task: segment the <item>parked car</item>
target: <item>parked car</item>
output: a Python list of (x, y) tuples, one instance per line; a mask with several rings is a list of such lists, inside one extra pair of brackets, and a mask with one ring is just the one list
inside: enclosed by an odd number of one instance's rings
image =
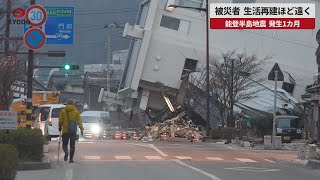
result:
[(282, 137), (282, 141), (285, 142), (290, 142), (295, 139), (301, 139), (302, 137), (302, 129), (304, 128), (302, 122), (302, 121), (299, 117), (295, 116), (287, 116), (281, 115), (276, 117), (276, 123), (277, 131), (277, 135)]
[[(43, 105), (39, 106), (35, 112), (35, 128), (40, 128), (43, 132), (43, 134), (50, 142), (52, 137), (59, 137), (58, 122), (59, 124), (59, 116), (62, 109), (66, 107), (65, 106), (64, 104), (46, 104), (48, 105)], [(77, 130), (77, 141), (79, 138), (79, 127)]]
[(87, 139), (100, 139), (102, 136), (104, 131), (111, 128), (111, 122), (109, 112), (103, 111), (85, 111), (83, 112), (82, 112), (80, 116), (81, 116), (83, 122), (84, 132), (84, 138)]

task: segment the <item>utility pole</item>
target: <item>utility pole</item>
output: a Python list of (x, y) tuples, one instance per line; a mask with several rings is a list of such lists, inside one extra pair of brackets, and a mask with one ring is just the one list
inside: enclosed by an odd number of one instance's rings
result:
[(235, 60), (231, 59), (231, 78), (230, 93), (230, 123), (232, 123), (228, 125), (231, 127), (234, 127), (235, 123), (233, 114), (234, 98), (233, 90), (234, 76), (234, 61)]
[(11, 10), (12, 4), (12, 0), (8, 0), (7, 2), (6, 17), (6, 25), (5, 38), (5, 42), (4, 51), (6, 56), (9, 56), (10, 44), (10, 20)]
[[(4, 45), (5, 61), (8, 61), (8, 59), (10, 55), (10, 14), (12, 5), (12, 1), (10, 0), (7, 1), (6, 16), (6, 21), (5, 38)], [(5, 96), (1, 96), (0, 94), (0, 110), (7, 110), (9, 109), (8, 98), (7, 96), (3, 94)]]
[(210, 74), (209, 65), (210, 67), (209, 60), (209, 39), (209, 4), (209, 0), (206, 0), (206, 6), (205, 10), (206, 14), (206, 135), (209, 136), (210, 134), (211, 129), (210, 122), (210, 83), (210, 77), (209, 72)]
[(277, 115), (276, 116), (277, 108), (276, 106), (277, 102), (276, 104), (277, 96), (277, 87), (278, 75), (278, 71), (276, 70), (275, 72), (274, 70), (275, 76), (274, 80), (275, 82), (274, 100), (274, 108), (273, 123), (272, 139), (272, 146), (274, 150), (275, 146), (275, 142), (276, 130), (276, 121), (275, 123), (276, 119)]
[(107, 57), (108, 55), (107, 60), (107, 91), (109, 94), (110, 90), (110, 65), (112, 60), (111, 49), (111, 31), (110, 24), (107, 28)]
[[(28, 52), (28, 69), (27, 86), (27, 91), (26, 108), (26, 127), (27, 129), (31, 129), (32, 119), (32, 103), (33, 85), (33, 73), (34, 69), (33, 65), (34, 51), (29, 49)], [(30, 0), (30, 6), (35, 4), (35, 0)], [(31, 29), (31, 26), (30, 27)]]
[[(110, 78), (110, 73), (111, 75), (110, 69), (110, 65), (112, 61), (112, 57), (111, 40), (111, 36), (112, 28), (117, 28), (119, 27), (116, 23), (112, 23), (108, 25), (105, 25), (106, 30), (107, 28), (106, 34), (106, 38), (107, 38), (106, 42), (107, 56), (107, 93), (111, 92), (110, 91), (110, 85), (111, 87)], [(107, 103), (108, 108), (109, 108), (109, 104)]]

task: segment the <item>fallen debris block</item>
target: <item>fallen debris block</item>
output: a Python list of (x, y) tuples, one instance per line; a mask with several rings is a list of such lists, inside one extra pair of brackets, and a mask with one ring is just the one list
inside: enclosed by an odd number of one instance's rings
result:
[(181, 112), (176, 116), (161, 123), (158, 122), (153, 125), (150, 127), (146, 127), (146, 134), (154, 139), (162, 141), (165, 133), (169, 140), (179, 139), (180, 142), (184, 137), (184, 141), (188, 141), (193, 142), (196, 140), (197, 142), (201, 142), (202, 141), (204, 136), (205, 136), (205, 132), (199, 130), (199, 126), (198, 128), (191, 120), (188, 121), (182, 118), (187, 114), (185, 112)]

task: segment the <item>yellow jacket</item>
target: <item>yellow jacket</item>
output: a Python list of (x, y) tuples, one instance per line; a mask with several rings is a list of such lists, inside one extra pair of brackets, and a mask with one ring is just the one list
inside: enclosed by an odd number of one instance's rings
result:
[(59, 118), (59, 127), (62, 127), (62, 132), (64, 133), (68, 133), (68, 120), (72, 120), (77, 122), (77, 124), (82, 132), (84, 130), (83, 127), (82, 121), (80, 117), (80, 112), (72, 105), (66, 105), (66, 107), (65, 108), (61, 110)]

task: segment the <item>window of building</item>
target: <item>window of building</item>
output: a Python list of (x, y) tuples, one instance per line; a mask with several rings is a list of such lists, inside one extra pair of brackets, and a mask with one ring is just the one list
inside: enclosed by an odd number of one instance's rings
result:
[(203, 1), (205, 0), (178, 0), (177, 5), (182, 6), (194, 7), (198, 8), (202, 8), (203, 6)]
[(174, 30), (186, 33), (188, 33), (190, 24), (190, 22), (167, 16), (164, 16), (163, 14), (160, 24), (160, 26)]
[(180, 19), (175, 18), (167, 16), (162, 16), (161, 23), (160, 21), (160, 26), (175, 30), (177, 30), (178, 32), (180, 24)]
[(198, 61), (196, 60), (187, 58), (185, 61), (184, 67), (181, 79), (182, 79), (183, 76), (191, 72), (194, 72), (196, 69)]
[(293, 94), (295, 86), (295, 84), (284, 82), (283, 81), (282, 89), (283, 89), (288, 92), (288, 93)]

